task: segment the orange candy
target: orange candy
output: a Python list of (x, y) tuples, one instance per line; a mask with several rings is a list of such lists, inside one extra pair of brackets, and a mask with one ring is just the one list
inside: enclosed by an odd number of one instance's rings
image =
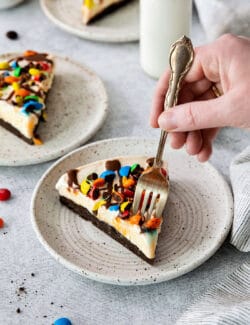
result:
[(159, 218), (154, 217), (152, 218), (146, 222), (145, 227), (149, 229), (155, 229), (159, 228), (159, 227), (161, 223), (161, 219)]
[(41, 139), (37, 138), (34, 138), (32, 139), (34, 144), (37, 145), (42, 145), (43, 143)]
[(4, 221), (1, 217), (0, 219), (0, 228), (3, 228), (4, 226)]
[(19, 96), (24, 97), (28, 96), (30, 93), (31, 92), (23, 88), (21, 88), (15, 91), (15, 95)]
[(105, 179), (101, 178), (97, 178), (93, 183), (93, 186), (96, 187), (102, 187), (105, 183)]
[(124, 188), (128, 188), (133, 186), (135, 185), (135, 181), (133, 179), (124, 177), (122, 179), (122, 186), (123, 184)]
[(23, 55), (24, 57), (27, 56), (32, 56), (37, 54), (37, 52), (30, 50), (26, 50), (28, 51), (25, 51)]
[(7, 76), (4, 78), (4, 82), (8, 83), (9, 84), (13, 84), (11, 83), (16, 82), (20, 80), (20, 78), (13, 76)]
[(132, 215), (129, 219), (129, 222), (132, 224), (138, 225), (141, 219), (141, 215), (137, 214), (133, 216)]

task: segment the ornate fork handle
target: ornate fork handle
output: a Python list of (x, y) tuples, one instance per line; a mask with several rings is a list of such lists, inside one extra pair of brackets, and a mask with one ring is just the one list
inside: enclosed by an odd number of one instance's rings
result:
[[(165, 97), (164, 110), (166, 110), (171, 107), (177, 104), (178, 97), (182, 81), (189, 70), (191, 66), (193, 61), (194, 53), (193, 47), (191, 41), (188, 37), (184, 36), (173, 44), (171, 48), (169, 60), (171, 72), (171, 76), (170, 78), (168, 91)], [(156, 157), (154, 161), (154, 167), (160, 168), (162, 164), (162, 157), (167, 136), (168, 133), (162, 129), (159, 143)]]

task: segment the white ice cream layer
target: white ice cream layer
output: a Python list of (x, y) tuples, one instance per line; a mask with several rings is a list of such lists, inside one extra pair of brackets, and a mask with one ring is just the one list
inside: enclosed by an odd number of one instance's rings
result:
[(20, 108), (0, 99), (0, 119), (10, 124), (11, 125), (20, 132), (27, 138), (31, 139), (33, 136), (33, 131), (35, 126), (38, 122), (38, 118), (35, 114), (31, 114), (27, 115), (20, 112)]

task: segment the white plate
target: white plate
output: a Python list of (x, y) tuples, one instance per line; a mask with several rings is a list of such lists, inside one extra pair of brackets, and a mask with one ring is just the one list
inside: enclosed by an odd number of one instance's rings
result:
[(94, 143), (83, 147), (62, 158), (50, 168), (42, 178), (34, 191), (31, 210), (33, 226), (40, 241), (56, 260), (75, 272), (92, 279), (103, 282), (122, 285), (137, 285), (154, 283), (172, 279), (192, 270), (201, 264), (214, 254), (224, 241), (229, 231), (232, 220), (232, 196), (228, 185), (214, 167), (208, 163), (202, 164), (198, 163), (194, 157), (190, 157), (183, 151), (174, 151), (166, 148), (171, 182), (171, 189), (162, 230), (159, 239), (155, 264), (150, 266), (118, 243), (61, 204), (58, 198), (58, 194), (54, 187), (59, 177), (69, 169), (98, 160), (121, 156), (131, 156), (145, 155), (150, 157), (154, 155), (158, 140), (150, 140), (130, 138), (118, 138)]
[[(67, 58), (60, 57), (55, 55), (55, 78), (47, 100), (47, 112), (48, 118), (47, 122), (39, 124), (38, 133), (44, 142), (42, 146), (29, 145), (0, 126), (0, 137), (1, 141), (0, 150), (0, 166), (15, 166), (35, 164), (54, 159), (63, 155), (87, 141), (101, 126), (107, 114), (107, 96), (106, 91), (102, 82), (96, 74), (84, 65), (77, 63)], [(17, 53), (0, 55), (0, 61), (16, 56)]]
[(97, 41), (110, 42), (124, 42), (137, 41), (139, 38), (139, 1), (134, 0), (123, 7), (87, 26), (82, 23), (82, 14), (81, 12), (82, 0), (41, 0), (41, 7), (48, 18), (59, 27), (70, 33), (71, 33), (83, 38)]

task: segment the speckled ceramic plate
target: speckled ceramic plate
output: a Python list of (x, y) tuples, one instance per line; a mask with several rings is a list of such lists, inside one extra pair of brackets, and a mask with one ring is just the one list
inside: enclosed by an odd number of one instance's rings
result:
[(31, 206), (32, 222), (36, 233), (40, 241), (55, 259), (70, 269), (82, 275), (95, 280), (113, 284), (126, 285), (139, 285), (159, 282), (175, 278), (192, 270), (201, 264), (214, 254), (224, 241), (229, 231), (232, 220), (232, 196), (228, 185), (214, 167), (208, 163), (202, 164), (198, 163), (194, 157), (190, 157), (183, 151), (166, 150), (171, 182), (171, 190), (165, 213), (165, 218), (159, 239), (155, 264), (150, 266), (118, 243), (96, 228), (90, 223), (84, 220), (64, 206), (59, 201), (58, 194), (54, 187), (59, 177), (69, 169), (99, 160), (120, 156), (154, 156), (158, 140), (150, 140), (130, 138), (118, 138), (94, 143), (83, 147), (62, 158), (49, 169), (39, 182), (34, 192)]
[[(44, 142), (42, 146), (33, 146), (26, 143), (0, 126), (0, 166), (15, 166), (37, 164), (54, 159), (63, 155), (87, 141), (101, 126), (107, 114), (107, 96), (106, 91), (102, 82), (96, 74), (84, 65), (77, 63), (67, 58), (60, 57), (55, 55), (55, 78), (47, 99), (47, 112), (48, 118), (47, 122), (39, 125), (38, 132)], [(0, 55), (0, 61), (5, 60), (19, 54), (13, 53), (11, 54)]]
[(137, 41), (139, 38), (139, 4), (138, 0), (134, 0), (110, 14), (87, 26), (82, 23), (82, 14), (81, 12), (82, 0), (40, 0), (42, 9), (48, 18), (59, 27), (70, 33), (71, 33), (83, 38), (97, 41), (110, 42), (124, 42)]

